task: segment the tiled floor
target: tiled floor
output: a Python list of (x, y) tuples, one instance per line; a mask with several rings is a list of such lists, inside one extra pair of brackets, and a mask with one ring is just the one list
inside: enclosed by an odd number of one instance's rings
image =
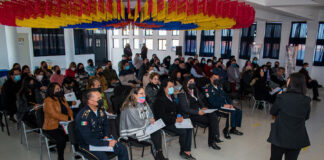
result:
[[(203, 134), (203, 129), (200, 129), (197, 137), (197, 150), (192, 146), (192, 154), (199, 160), (209, 160), (213, 159), (226, 160), (268, 160), (270, 156), (270, 144), (266, 142), (266, 140), (269, 134), (271, 120), (271, 116), (269, 114), (265, 114), (261, 111), (257, 110), (252, 114), (248, 104), (244, 104), (243, 109), (243, 127), (239, 129), (244, 132), (244, 136), (232, 136), (232, 140), (225, 140), (223, 137), (224, 143), (220, 144), (221, 150), (217, 151), (208, 148), (207, 143), (207, 133)], [(36, 160), (40, 158), (40, 153), (38, 137), (35, 133), (31, 134), (30, 139), (30, 151), (27, 151), (25, 144), (20, 144), (20, 137), (18, 132), (12, 123), (10, 122), (11, 136), (7, 136), (6, 132), (0, 132), (0, 160)], [(307, 127), (311, 142), (311, 146), (300, 153), (299, 160), (324, 160), (324, 105), (324, 99), (320, 102), (312, 102), (312, 110), (310, 118), (307, 122)], [(168, 145), (169, 155), (169, 159), (174, 160), (180, 160), (179, 153), (179, 145), (177, 140), (172, 140)], [(146, 150), (143, 158), (140, 157), (141, 149), (133, 149), (134, 160), (140, 159), (145, 160), (153, 160), (148, 147)], [(68, 145), (65, 151), (65, 159), (72, 159), (70, 145)], [(222, 119), (219, 127), (224, 128), (224, 119)], [(47, 159), (47, 155), (44, 151), (43, 155), (43, 159)], [(56, 155), (52, 153), (52, 159), (56, 160)], [(324, 90), (321, 90), (322, 97), (324, 97)]]

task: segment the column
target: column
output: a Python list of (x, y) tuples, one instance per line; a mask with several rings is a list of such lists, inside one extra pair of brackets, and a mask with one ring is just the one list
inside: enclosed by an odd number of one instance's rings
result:
[(6, 26), (5, 27), (5, 34), (7, 47), (8, 61), (9, 68), (11, 68), (12, 67), (14, 63), (18, 63), (18, 51), (17, 36), (17, 32), (16, 27)]
[(217, 59), (221, 57), (221, 44), (220, 46), (221, 42), (221, 34), (222, 30), (215, 30), (215, 40), (214, 49), (215, 47), (214, 52), (215, 50), (214, 56), (218, 58)]
[(64, 36), (65, 50), (66, 64), (66, 68), (68, 68), (70, 64), (70, 63), (74, 61), (75, 50), (74, 45), (74, 34), (73, 29), (64, 29)]

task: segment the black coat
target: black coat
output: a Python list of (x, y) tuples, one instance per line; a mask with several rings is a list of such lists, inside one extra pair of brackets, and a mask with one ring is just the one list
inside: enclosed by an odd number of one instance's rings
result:
[(174, 100), (172, 101), (165, 96), (167, 95), (161, 95), (159, 94), (153, 105), (153, 110), (156, 121), (157, 120), (161, 118), (167, 126), (175, 124), (178, 112), (179, 114), (179, 108), (177, 104)]
[(21, 85), (21, 81), (15, 82), (10, 78), (3, 84), (1, 95), (2, 93), (2, 98), (3, 108), (7, 110), (9, 112), (10, 116), (11, 114), (15, 114), (17, 112), (16, 99), (17, 96), (16, 96), (19, 90)]
[(208, 108), (203, 98), (203, 95), (202, 95), (198, 92), (197, 100), (187, 93), (183, 92), (183, 93), (178, 94), (179, 104), (180, 107), (182, 112), (190, 116), (191, 115), (198, 115), (199, 110), (202, 108)]
[(311, 99), (304, 95), (297, 93), (292, 92), (288, 92), (277, 96), (276, 100), (271, 109), (270, 113), (274, 116), (276, 116), (275, 122), (271, 124), (271, 128), (270, 135), (267, 141), (279, 147), (290, 149), (300, 149), (310, 145), (309, 139), (305, 125), (305, 121), (309, 119), (310, 109), (310, 105)]

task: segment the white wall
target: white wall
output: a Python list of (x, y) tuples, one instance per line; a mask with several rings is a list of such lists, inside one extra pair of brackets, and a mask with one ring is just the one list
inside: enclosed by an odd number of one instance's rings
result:
[(7, 50), (6, 40), (5, 33), (5, 27), (2, 25), (0, 25), (0, 58), (1, 56), (0, 61), (0, 69), (9, 69), (8, 57)]

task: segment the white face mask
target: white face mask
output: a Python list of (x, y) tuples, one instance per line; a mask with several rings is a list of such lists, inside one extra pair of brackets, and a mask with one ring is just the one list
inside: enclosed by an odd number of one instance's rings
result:
[(75, 68), (73, 67), (70, 69), (73, 71), (75, 71)]
[(155, 70), (151, 70), (150, 72), (149, 70), (149, 74), (153, 73), (154, 71)]
[(36, 78), (39, 82), (40, 81), (43, 79), (43, 75), (37, 75)]
[(208, 66), (212, 66), (212, 63), (208, 63)]

